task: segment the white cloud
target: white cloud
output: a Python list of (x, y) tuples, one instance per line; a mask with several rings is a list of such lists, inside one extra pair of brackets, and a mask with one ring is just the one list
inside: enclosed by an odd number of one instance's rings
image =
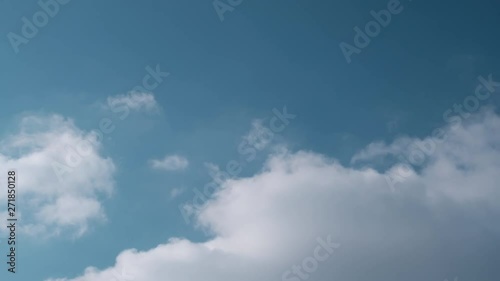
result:
[(174, 171), (179, 170), (183, 170), (188, 167), (189, 163), (187, 159), (182, 156), (176, 155), (168, 155), (161, 159), (160, 160), (154, 159), (150, 160), (150, 164), (152, 168), (161, 170)]
[(412, 143), (413, 139), (406, 137), (402, 137), (397, 139), (392, 143), (388, 145), (383, 142), (374, 142), (370, 144), (364, 149), (359, 152), (352, 157), (351, 163), (354, 163), (364, 161), (372, 161), (376, 158), (388, 155), (397, 155), (404, 154), (408, 150), (408, 146)]
[[(249, 281), (274, 280), (298, 281), (303, 280), (442, 280), (451, 274), (458, 276), (474, 276), (482, 280), (491, 280), (500, 273), (493, 260), (500, 258), (500, 254), (492, 249), (499, 248), (500, 188), (500, 117), (488, 113), (480, 122), (449, 133), (451, 142), (444, 142), (420, 171), (413, 174), (398, 192), (392, 192), (387, 186), (384, 174), (369, 168), (357, 169), (343, 166), (335, 160), (319, 154), (301, 151), (294, 153), (286, 151), (271, 156), (261, 172), (251, 177), (226, 181), (218, 192), (197, 211), (197, 222), (214, 234), (213, 238), (203, 243), (195, 243), (185, 239), (171, 239), (167, 242), (147, 251), (127, 250), (118, 255), (115, 266), (102, 270), (88, 268), (80, 278), (55, 280), (90, 281), (112, 281), (113, 273), (120, 269), (126, 269), (131, 280), (222, 281), (236, 280)], [(294, 265), (302, 263), (317, 243), (315, 239), (329, 235), (342, 246), (314, 272), (293, 273)]]
[[(115, 169), (113, 162), (110, 158), (103, 157), (100, 153), (101, 145), (98, 139), (93, 134), (85, 132), (76, 127), (72, 120), (56, 115), (49, 116), (27, 116), (21, 119), (19, 132), (9, 136), (0, 143), (0, 166), (4, 168), (4, 172), (11, 168), (17, 170), (17, 200), (20, 204), (18, 215), (23, 214), (22, 232), (43, 237), (67, 233), (78, 236), (86, 232), (91, 222), (105, 220), (105, 215), (100, 200), (100, 196), (106, 196), (112, 193), (114, 186), (113, 176)], [(4, 201), (7, 192), (0, 192), (0, 200)]]
[(152, 93), (130, 92), (131, 93), (116, 95), (117, 96), (108, 97), (107, 101), (110, 108), (114, 108), (121, 105), (124, 105), (128, 107), (128, 109), (138, 111), (155, 113), (159, 111), (160, 107)]

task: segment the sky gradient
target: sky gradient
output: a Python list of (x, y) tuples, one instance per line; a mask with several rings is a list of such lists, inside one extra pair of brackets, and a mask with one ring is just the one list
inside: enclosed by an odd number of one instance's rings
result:
[[(270, 1), (225, 0), (189, 2), (181, 1), (94, 1), (43, 0), (39, 1), (1, 1), (0, 47), (1, 75), (0, 179), (5, 183), (8, 168), (18, 171), (17, 273), (7, 272), (7, 228), (0, 230), (0, 280), (105, 281), (201, 280), (288, 281), (312, 280), (375, 281), (424, 280), (497, 280), (500, 273), (499, 187), (500, 149), (500, 53), (500, 41), (496, 32), (500, 22), (499, 1), (347, 1)], [(0, 192), (0, 221), (6, 225), (7, 187)]]

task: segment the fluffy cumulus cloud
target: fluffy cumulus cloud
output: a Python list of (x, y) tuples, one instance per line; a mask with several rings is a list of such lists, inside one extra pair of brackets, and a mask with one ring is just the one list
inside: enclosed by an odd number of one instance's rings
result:
[[(23, 233), (45, 237), (66, 233), (72, 236), (79, 236), (85, 233), (92, 222), (106, 220), (101, 200), (112, 193), (114, 186), (113, 175), (115, 168), (112, 160), (101, 155), (101, 145), (99, 137), (95, 134), (82, 131), (70, 120), (58, 115), (50, 116), (26, 116), (20, 120), (19, 130), (3, 139), (0, 143), (0, 166), (6, 169), (14, 169), (18, 171), (16, 179), (17, 183), (17, 200), (22, 207), (19, 214), (23, 222), (21, 230)], [(0, 200), (4, 201), (6, 193), (1, 191)]]
[[(204, 242), (197, 243), (184, 239), (171, 239), (147, 251), (126, 250), (119, 254), (114, 265), (108, 269), (87, 268), (80, 277), (51, 280), (78, 281), (141, 280), (210, 281), (236, 280), (249, 281), (276, 280), (294, 281), (307, 280), (368, 280), (372, 281), (427, 280), (440, 281), (458, 276), (460, 280), (496, 280), (500, 273), (497, 265), (500, 260), (500, 230), (498, 222), (500, 217), (500, 184), (500, 118), (491, 112), (459, 128), (445, 128), (446, 137), (432, 153), (427, 153), (425, 164), (406, 173), (405, 182), (400, 182), (395, 191), (388, 187), (386, 175), (398, 166), (382, 171), (369, 168), (345, 167), (333, 158), (311, 152), (290, 152), (285, 149), (270, 156), (260, 172), (251, 177), (227, 180), (214, 195), (196, 214), (197, 224), (213, 234), (212, 238)], [(389, 147), (376, 146), (377, 152), (367, 151), (363, 157), (378, 155), (380, 151), (394, 153)], [(412, 143), (396, 141), (397, 153), (405, 153), (400, 143)]]
[(168, 155), (161, 159), (154, 159), (150, 160), (150, 166), (155, 169), (161, 170), (172, 171), (183, 170), (187, 168), (189, 164), (189, 162), (185, 157), (178, 155)]

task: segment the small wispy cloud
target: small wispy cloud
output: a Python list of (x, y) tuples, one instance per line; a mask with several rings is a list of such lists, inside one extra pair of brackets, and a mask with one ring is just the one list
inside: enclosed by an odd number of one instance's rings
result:
[(170, 192), (170, 198), (173, 199), (177, 198), (179, 196), (183, 193), (184, 193), (185, 189), (183, 188), (173, 188)]
[(131, 110), (146, 112), (150, 112), (155, 113), (159, 111), (160, 107), (152, 93), (134, 92), (130, 92), (130, 93), (111, 96), (107, 98), (107, 103), (110, 108), (122, 105), (126, 106)]
[(185, 157), (177, 155), (168, 155), (161, 159), (153, 159), (149, 161), (151, 167), (155, 169), (161, 170), (172, 171), (183, 170), (188, 167), (189, 163), (189, 162)]
[(260, 150), (261, 150), (267, 147), (270, 143), (273, 137), (273, 133), (268, 128), (263, 125), (263, 120), (257, 119), (252, 121), (252, 126), (250, 130), (243, 138), (245, 140), (256, 148)]

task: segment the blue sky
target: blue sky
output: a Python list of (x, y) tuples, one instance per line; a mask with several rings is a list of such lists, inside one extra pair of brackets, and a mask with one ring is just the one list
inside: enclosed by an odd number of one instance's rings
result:
[[(9, 164), (19, 171), (18, 273), (8, 273), (4, 261), (0, 273), (4, 280), (112, 280), (109, 274), (116, 266), (133, 264), (141, 258), (127, 252), (117, 264), (121, 252), (133, 248), (154, 256), (150, 249), (158, 249), (158, 266), (141, 259), (133, 280), (148, 280), (155, 271), (165, 280), (227, 280), (249, 275), (248, 263), (258, 280), (281, 279), (288, 266), (303, 259), (315, 247), (316, 239), (333, 233), (344, 250), (306, 279), (319, 280), (336, 277), (345, 280), (443, 280), (458, 277), (462, 280), (495, 280), (500, 242), (494, 220), (498, 221), (498, 209), (489, 201), (499, 197), (496, 174), (489, 170), (498, 167), (498, 119), (496, 107), (500, 100), (478, 77), (500, 81), (500, 41), (496, 35), (500, 5), (495, 1), (458, 2), (400, 1), (401, 12), (391, 15), (391, 20), (366, 46), (347, 60), (339, 46), (343, 42), (355, 46), (355, 26), (363, 28), (374, 18), (369, 11), (387, 9), (389, 1), (246, 1), (220, 1), (231, 8), (220, 17), (212, 1), (69, 1), (65, 4), (41, 0), (45, 3), (57, 3), (58, 9), (26, 44), (12, 45), (11, 33), (23, 36), (23, 16), (33, 22), (33, 16), (43, 8), (35, 1), (3, 1), (1, 10), (0, 77), (2, 103), (0, 132), (2, 179)], [(410, 144), (417, 140), (430, 141), (435, 128), (442, 128), (452, 140), (434, 149), (422, 165), (414, 165), (396, 193), (385, 182), (403, 158), (411, 158)], [(67, 151), (103, 127), (113, 129), (91, 144), (88, 154), (61, 181), (51, 165), (73, 155)], [(224, 180), (217, 194), (206, 195), (205, 208), (186, 207), (215, 174), (226, 171), (230, 160), (243, 164), (232, 180)], [(479, 84), (490, 96), (480, 100), (472, 115), (461, 119), (459, 127), (443, 114), (475, 93)], [(386, 241), (382, 230), (371, 238), (354, 235), (349, 231), (369, 232), (372, 219), (376, 230), (390, 228), (393, 245)], [(388, 262), (400, 257), (401, 265), (375, 267), (375, 252)], [(272, 249), (270, 242), (276, 242), (276, 255), (261, 256), (256, 249)], [(346, 194), (344, 183), (369, 194)], [(299, 183), (312, 189), (299, 197), (300, 188), (289, 187)], [(278, 119), (286, 126), (278, 132), (269, 125)], [(308, 229), (310, 234), (286, 234), (295, 229)], [(272, 218), (288, 223), (276, 230)], [(303, 216), (284, 202), (303, 207)], [(83, 273), (88, 266), (97, 267), (95, 275)], [(286, 248), (275, 241), (278, 234), (288, 243)], [(282, 191), (283, 206), (272, 201)], [(5, 239), (0, 240), (0, 249), (5, 260)], [(281, 172), (281, 167), (289, 165), (293, 175)], [(193, 210), (188, 223), (182, 210)], [(283, 123), (283, 109), (293, 116)], [(255, 194), (244, 188), (257, 183)], [(413, 236), (404, 232), (412, 229), (422, 230)], [(154, 79), (152, 72), (170, 73)], [(272, 139), (261, 138), (272, 129)], [(218, 261), (231, 269), (218, 269)], [(250, 227), (235, 222), (249, 220)], [(463, 168), (449, 169), (448, 162)], [(360, 173), (355, 179), (342, 175)], [(199, 277), (185, 268), (202, 272)], [(344, 224), (349, 219), (360, 225)], [(460, 232), (455, 239), (444, 239)], [(325, 186), (341, 186), (325, 190)], [(4, 191), (0, 197), (6, 203)]]

